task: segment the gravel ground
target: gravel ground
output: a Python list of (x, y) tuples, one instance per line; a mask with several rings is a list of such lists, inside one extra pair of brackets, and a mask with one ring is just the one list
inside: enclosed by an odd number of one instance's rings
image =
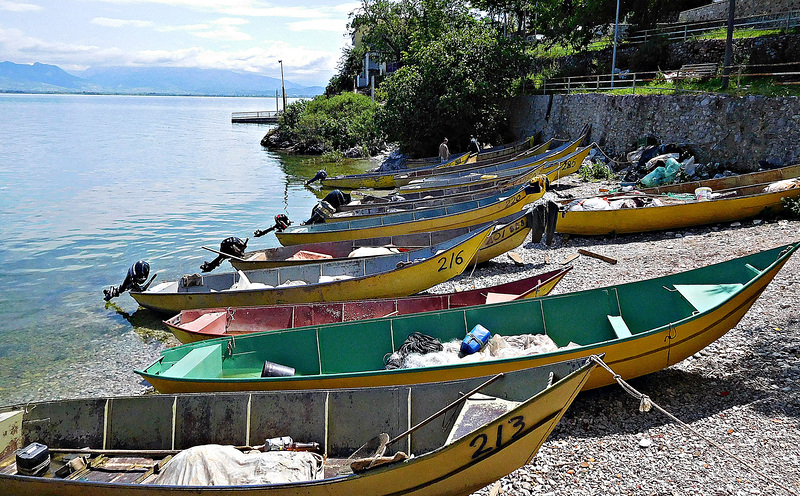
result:
[[(794, 256), (735, 328), (698, 354), (661, 372), (630, 381), (631, 385), (701, 434), (741, 457), (739, 462), (655, 410), (640, 414), (638, 401), (614, 385), (581, 394), (531, 463), (476, 494), (484, 496), (499, 489), (499, 494), (522, 495), (774, 495), (793, 494), (748, 470), (750, 466), (800, 495), (800, 257)], [(683, 271), (800, 240), (800, 222), (783, 220), (770, 222), (749, 221), (668, 232), (620, 236), (558, 238), (550, 247), (528, 241), (516, 250), (526, 263), (518, 268), (504, 255), (474, 273), (476, 286), (500, 282), (513, 274), (541, 272), (555, 267), (580, 247), (618, 260), (616, 266), (584, 255), (572, 261), (574, 268), (552, 292), (558, 294), (639, 280)], [(547, 196), (551, 199), (596, 194), (601, 184), (568, 179)], [(454, 284), (468, 285), (467, 275)]]

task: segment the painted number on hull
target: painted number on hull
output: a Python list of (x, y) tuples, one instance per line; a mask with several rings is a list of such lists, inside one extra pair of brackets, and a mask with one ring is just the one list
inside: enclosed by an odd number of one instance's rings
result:
[(464, 250), (460, 250), (457, 254), (451, 253), (450, 257), (442, 257), (436, 260), (438, 264), (440, 264), (439, 268), (436, 272), (440, 272), (444, 270), (451, 269), (454, 265), (462, 265), (464, 261), (462, 255)]
[(509, 437), (505, 439), (504, 435), (508, 435), (510, 433), (504, 433), (504, 424), (498, 424), (494, 442), (492, 447), (488, 434), (482, 433), (472, 439), (469, 445), (477, 449), (471, 457), (474, 459), (481, 457), (491, 452), (492, 450), (501, 448), (506, 443), (517, 439), (522, 433), (525, 428), (524, 416), (515, 416), (508, 420), (511, 431)]

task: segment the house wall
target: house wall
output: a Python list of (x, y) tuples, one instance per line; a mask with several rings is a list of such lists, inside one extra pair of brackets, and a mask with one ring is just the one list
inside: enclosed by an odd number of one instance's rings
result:
[(552, 137), (566, 139), (575, 138), (586, 123), (592, 125), (590, 140), (598, 143), (608, 155), (618, 155), (634, 150), (638, 139), (651, 137), (662, 143), (682, 143), (690, 146), (700, 162), (728, 162), (732, 170), (745, 171), (757, 170), (759, 160), (765, 160), (777, 165), (788, 165), (800, 162), (800, 97), (765, 97), (757, 96), (733, 97), (709, 95), (611, 95), (588, 94), (524, 96), (508, 101), (509, 120), (517, 137), (521, 138), (542, 130), (545, 139)]

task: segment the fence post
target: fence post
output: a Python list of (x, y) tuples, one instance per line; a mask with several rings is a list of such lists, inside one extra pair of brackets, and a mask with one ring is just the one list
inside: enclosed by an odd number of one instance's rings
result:
[(740, 82), (742, 71), (742, 65), (739, 65), (737, 73), (737, 90), (740, 89)]
[(686, 41), (687, 39), (688, 27), (686, 26), (684, 26), (684, 36), (683, 41)]
[(636, 73), (633, 73), (632, 88), (634, 96), (635, 95), (636, 85)]
[(567, 93), (570, 94), (571, 92), (571, 77), (568, 77), (567, 84)]
[(600, 76), (598, 73), (596, 81), (596, 89), (598, 92), (600, 88), (599, 83), (600, 85)]
[(546, 78), (543, 78), (542, 89), (543, 95), (546, 95)]

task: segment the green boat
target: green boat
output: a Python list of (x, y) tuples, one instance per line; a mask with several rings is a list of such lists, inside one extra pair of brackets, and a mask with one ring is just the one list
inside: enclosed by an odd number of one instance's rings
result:
[[(210, 340), (162, 351), (162, 357), (139, 373), (161, 392), (183, 392), (364, 387), (424, 383), (499, 373), (604, 352), (607, 361), (625, 380), (657, 371), (693, 355), (735, 326), (799, 246), (800, 242), (737, 258), (721, 263), (653, 279), (572, 293), (482, 306), (352, 322), (304, 327)], [(501, 336), (543, 335), (553, 341), (553, 351), (480, 361), (458, 360), (430, 367), (385, 369), (385, 356), (396, 352), (411, 334), (419, 331), (444, 343), (462, 339), (478, 324)], [(261, 377), (272, 362), (295, 369), (293, 375), (281, 377)], [(586, 386), (590, 388), (610, 384), (611, 376), (593, 374)]]

